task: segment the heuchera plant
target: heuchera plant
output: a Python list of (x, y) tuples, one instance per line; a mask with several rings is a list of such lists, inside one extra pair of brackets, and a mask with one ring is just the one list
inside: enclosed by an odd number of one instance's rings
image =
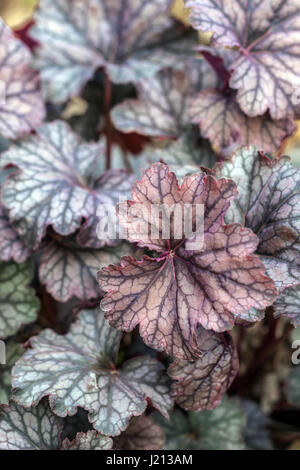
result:
[[(102, 450), (211, 449), (274, 449), (269, 421), (257, 404), (270, 412), (277, 403), (266, 403), (262, 392), (267, 365), (274, 364), (278, 350), (285, 351), (291, 330), (300, 326), (300, 172), (283, 153), (285, 140), (295, 132), (295, 120), (299, 117), (300, 63), (300, 4), (298, 0), (185, 0), (191, 24), (183, 23), (171, 16), (173, 0), (40, 0), (29, 33), (31, 51), (0, 18), (0, 374), (0, 449)], [(171, 218), (169, 236), (162, 235), (160, 214), (153, 220), (141, 219), (138, 234), (128, 208), (170, 207), (175, 204), (181, 208), (198, 204), (203, 207), (203, 243), (184, 234), (176, 236), (176, 228), (184, 225), (183, 215)], [(282, 386), (277, 399), (282, 406), (300, 407), (300, 367), (285, 366), (289, 374), (279, 378)], [(126, 236), (99, 236), (99, 226), (108, 226), (111, 216), (103, 209), (108, 205), (116, 208), (114, 213)], [(282, 446), (277, 429), (277, 446)]]

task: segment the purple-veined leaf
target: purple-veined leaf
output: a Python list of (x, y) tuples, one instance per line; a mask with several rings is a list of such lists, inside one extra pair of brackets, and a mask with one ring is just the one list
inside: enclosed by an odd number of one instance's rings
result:
[(109, 437), (101, 435), (95, 431), (90, 430), (86, 434), (82, 432), (76, 434), (76, 438), (72, 441), (65, 439), (62, 443), (62, 450), (108, 450), (112, 448), (113, 442)]
[(31, 55), (29, 50), (21, 41), (16, 38), (11, 30), (0, 17), (0, 40), (1, 44), (0, 53), (0, 134), (8, 139), (15, 139), (28, 133), (40, 125), (44, 119), (45, 111), (41, 95), (39, 89), (39, 83), (38, 74), (30, 68)]
[(219, 0), (186, 0), (186, 6), (191, 9), (190, 21), (194, 28), (203, 32), (212, 32), (211, 46), (218, 48), (237, 48), (239, 52), (238, 56), (230, 66), (231, 71), (230, 86), (238, 90), (237, 99), (243, 111), (249, 116), (263, 115), (269, 109), (272, 119), (283, 119), (294, 116), (293, 92), (300, 84), (300, 78), (298, 72), (300, 65), (300, 41), (299, 37), (300, 19), (300, 7), (297, 0), (263, 0), (247, 0), (243, 2), (236, 0), (227, 1)]
[(39, 306), (39, 302), (35, 295), (34, 290), (28, 286), (32, 280), (33, 274), (33, 268), (30, 262), (26, 262), (21, 264), (17, 264), (13, 262), (0, 262), (0, 338), (5, 338), (16, 333), (21, 326), (32, 322), (36, 320), (36, 316)]
[(290, 403), (298, 407), (300, 406), (300, 366), (298, 365), (294, 367), (293, 368), (290, 373), (287, 380), (287, 396), (289, 403)]
[(165, 69), (159, 72), (155, 77), (143, 80), (138, 85), (138, 99), (128, 99), (113, 108), (111, 115), (115, 126), (123, 132), (136, 132), (143, 135), (159, 137), (177, 138), (188, 128), (189, 124), (188, 111), (194, 95), (196, 91), (207, 86), (207, 84), (216, 81), (214, 73), (207, 63), (202, 59), (193, 61), (190, 65), (188, 73), (180, 70)]
[(139, 80), (154, 75), (161, 67), (181, 64), (187, 53), (191, 54), (192, 42), (176, 27), (174, 22), (168, 13), (173, 0), (154, 0), (150, 3), (145, 0), (131, 0), (124, 2), (117, 0), (41, 0), (39, 9), (35, 13), (36, 23), (30, 34), (41, 44), (36, 53), (35, 66), (40, 70), (45, 96), (51, 101), (59, 103), (78, 93), (99, 67), (104, 67), (113, 82), (121, 83)]
[(300, 248), (299, 241), (300, 219), (300, 171), (292, 166), (288, 158), (284, 157), (278, 160), (273, 160), (256, 149), (252, 147), (241, 149), (234, 154), (231, 161), (216, 165), (215, 173), (217, 177), (229, 177), (238, 183), (239, 196), (231, 205), (225, 216), (226, 223), (239, 222), (252, 229), (260, 239), (257, 252), (265, 265), (267, 273), (273, 280), (279, 290), (299, 283), (300, 269)]
[(20, 344), (10, 342), (6, 344), (5, 364), (0, 364), (0, 405), (8, 404), (11, 397), (11, 370), (16, 361), (21, 357), (24, 351), (22, 345)]
[(295, 328), (300, 328), (300, 285), (298, 285), (284, 289), (274, 304), (274, 316), (277, 317), (281, 317), (281, 316), (289, 318), (291, 322)]
[(114, 262), (118, 263), (121, 257), (128, 254), (132, 254), (132, 250), (130, 245), (123, 243), (114, 249), (110, 248), (94, 249), (84, 248), (75, 243), (70, 237), (60, 239), (61, 242), (52, 242), (43, 249), (39, 269), (39, 273), (40, 281), (45, 285), (48, 292), (57, 300), (63, 302), (67, 301), (73, 296), (83, 300), (87, 300), (91, 298), (98, 298), (101, 293), (97, 282), (96, 275), (101, 265), (103, 267)]
[(0, 205), (0, 259), (3, 261), (8, 261), (13, 260), (18, 263), (24, 262), (28, 257), (29, 253), (18, 233), (14, 228), (10, 222), (8, 212), (4, 207)]
[(120, 370), (115, 367), (121, 334), (107, 324), (102, 312), (97, 310), (88, 310), (82, 312), (68, 334), (64, 336), (59, 335), (48, 329), (30, 340), (32, 348), (18, 361), (13, 370), (14, 399), (24, 406), (36, 405), (43, 397), (49, 395), (50, 408), (59, 416), (75, 415), (78, 406), (89, 411), (89, 419), (96, 430), (106, 435), (118, 435), (127, 427), (131, 417), (142, 414), (147, 406), (148, 397), (154, 406), (167, 416), (172, 403), (169, 393), (169, 382), (161, 364), (154, 359), (147, 357), (133, 359), (124, 363)]
[(199, 410), (216, 408), (238, 372), (239, 364), (237, 353), (230, 337), (223, 335), (218, 335), (213, 332), (199, 328), (198, 335), (199, 350), (201, 351), (201, 355), (196, 361), (190, 362), (183, 360), (175, 360), (168, 369), (169, 376), (175, 381), (172, 386), (173, 395), (177, 403), (183, 408), (187, 410)]
[[(61, 121), (55, 121), (40, 128), (37, 135), (31, 136), (13, 146), (5, 153), (1, 155), (0, 162), (2, 166), (11, 164), (17, 167), (18, 171), (10, 174), (2, 189), (2, 199), (6, 207), (10, 208), (10, 217), (18, 231), (28, 246), (36, 248), (44, 235), (47, 226), (52, 225), (55, 231), (62, 235), (67, 235), (77, 230), (84, 218), (89, 220), (89, 232), (82, 234), (83, 244), (88, 245), (90, 240), (92, 248), (96, 238), (91, 226), (95, 227), (98, 220), (96, 216), (97, 208), (103, 204), (115, 204), (130, 191), (132, 179), (124, 170), (112, 170), (107, 173), (103, 173), (104, 162), (103, 143), (82, 143), (79, 137), (73, 133), (67, 124)], [(97, 247), (110, 242), (110, 240), (97, 240)]]
[[(107, 318), (113, 327), (129, 332), (139, 324), (141, 335), (147, 345), (158, 350), (165, 350), (172, 356), (187, 359), (192, 359), (199, 354), (196, 333), (198, 322), (205, 328), (220, 332), (231, 329), (236, 318), (249, 318), (248, 312), (252, 307), (263, 308), (275, 300), (276, 290), (272, 281), (264, 275), (265, 268), (257, 256), (251, 256), (257, 245), (258, 239), (251, 231), (238, 224), (223, 226), (222, 219), (228, 208), (230, 201), (236, 194), (236, 187), (232, 180), (216, 179), (201, 172), (185, 178), (180, 187), (174, 173), (170, 172), (168, 166), (161, 163), (152, 165), (144, 174), (141, 180), (133, 186), (132, 199), (128, 206), (136, 204), (145, 209), (146, 217), (139, 222), (140, 232), (136, 232), (135, 223), (122, 205), (119, 212), (121, 222), (127, 230), (127, 240), (160, 252), (160, 257), (152, 258), (145, 256), (139, 261), (131, 257), (123, 257), (119, 266), (111, 265), (99, 271), (98, 278), (101, 289), (107, 293), (101, 304)], [(188, 250), (184, 236), (179, 239), (174, 238), (174, 231), (183, 221), (183, 214), (170, 224), (170, 235), (166, 240), (157, 228), (156, 236), (152, 235), (153, 224), (160, 224), (160, 217), (154, 212), (154, 221), (150, 231), (149, 212), (151, 206), (164, 204), (165, 212), (175, 203), (182, 207), (186, 204), (204, 204), (204, 245), (198, 249)]]
[(221, 403), (216, 409), (196, 412), (190, 411), (185, 415), (182, 411), (178, 410), (174, 411), (168, 421), (157, 414), (156, 419), (165, 432), (166, 436), (166, 441), (165, 450), (243, 450), (245, 446), (242, 433), (245, 426), (245, 416), (243, 411), (236, 401), (224, 397)]
[(277, 151), (280, 147), (285, 138), (293, 134), (295, 130), (295, 126), (290, 119), (273, 120), (267, 115), (255, 117), (249, 117), (242, 111), (236, 101), (234, 94), (217, 90), (210, 89), (200, 92), (193, 101), (190, 110), (190, 118), (193, 123), (200, 125), (201, 134), (210, 140), (214, 147), (225, 156), (230, 155), (234, 150), (243, 145), (254, 145), (268, 152)]
[(0, 450), (58, 450), (60, 447), (60, 435), (62, 427), (62, 420), (53, 414), (50, 409), (46, 400), (44, 400), (38, 406), (29, 408), (24, 408), (12, 402), (11, 401), (10, 406), (3, 406), (0, 410)]
[(158, 450), (163, 447), (165, 440), (165, 436), (163, 431), (150, 417), (143, 415), (141, 416), (132, 418), (129, 426), (121, 435), (114, 439), (114, 448), (118, 450)]

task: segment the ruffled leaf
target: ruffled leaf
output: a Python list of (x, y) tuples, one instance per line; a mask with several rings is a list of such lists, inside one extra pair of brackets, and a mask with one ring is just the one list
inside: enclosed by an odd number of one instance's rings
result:
[(36, 407), (32, 407), (28, 409), (11, 402), (10, 406), (5, 406), (0, 409), (0, 450), (56, 450), (60, 448), (60, 435), (62, 427), (62, 420), (52, 413), (46, 401), (45, 400)]
[(25, 406), (36, 405), (44, 396), (49, 395), (50, 408), (59, 416), (74, 415), (79, 406), (89, 411), (89, 419), (96, 430), (106, 435), (117, 435), (128, 426), (130, 417), (142, 414), (147, 406), (147, 398), (151, 399), (152, 405), (167, 416), (172, 403), (169, 393), (168, 377), (163, 373), (163, 366), (157, 361), (148, 357), (138, 358), (125, 362), (119, 370), (115, 366), (121, 334), (108, 325), (101, 311), (88, 310), (81, 313), (76, 323), (72, 325), (70, 332), (63, 337), (50, 330), (44, 330), (41, 334), (30, 341), (32, 347), (17, 363), (13, 370), (14, 400)]
[(108, 450), (112, 448), (113, 441), (109, 437), (103, 436), (95, 431), (88, 431), (86, 434), (82, 432), (76, 434), (76, 438), (71, 442), (66, 438), (62, 443), (62, 450)]
[(105, 67), (112, 81), (119, 83), (134, 81), (153, 76), (164, 66), (178, 65), (191, 48), (190, 42), (185, 40), (179, 28), (169, 31), (176, 24), (168, 14), (173, 0), (154, 0), (150, 3), (145, 0), (130, 0), (124, 3), (117, 0), (81, 0), (75, 2), (68, 0), (42, 0), (35, 14), (36, 23), (30, 34), (40, 43), (34, 65), (41, 70), (41, 76), (45, 94), (49, 100), (58, 103), (65, 101), (72, 95), (78, 94), (83, 86), (94, 74), (99, 67)]
[(20, 264), (0, 262), (0, 338), (5, 338), (15, 334), (22, 325), (30, 323), (36, 320), (36, 314), (39, 307), (39, 302), (35, 295), (34, 290), (28, 286), (32, 280), (33, 274), (33, 266), (28, 262)]
[[(47, 226), (51, 225), (55, 231), (62, 235), (67, 235), (77, 230), (84, 218), (89, 220), (89, 227), (95, 227), (100, 220), (96, 217), (97, 208), (103, 204), (115, 204), (126, 197), (131, 187), (132, 179), (124, 170), (113, 170), (103, 174), (104, 160), (103, 143), (82, 143), (79, 137), (71, 131), (68, 125), (61, 121), (57, 121), (40, 127), (37, 135), (31, 136), (12, 147), (0, 157), (2, 166), (11, 164), (17, 167), (18, 171), (10, 175), (3, 188), (2, 193), (3, 202), (10, 210), (10, 215), (15, 227), (29, 246), (36, 248), (44, 234)], [(97, 235), (90, 232), (83, 242), (86, 246), (92, 238), (92, 247)], [(109, 240), (98, 240), (98, 247), (111, 241)]]
[(118, 450), (158, 450), (163, 447), (165, 440), (165, 435), (163, 431), (152, 419), (144, 415), (142, 416), (132, 418), (129, 426), (120, 436), (114, 439), (114, 448)]
[(172, 386), (173, 394), (176, 402), (183, 408), (187, 410), (193, 410), (214, 409), (219, 405), (224, 394), (230, 386), (238, 371), (239, 363), (237, 353), (230, 337), (223, 335), (217, 335), (210, 331), (199, 329), (198, 335), (199, 349), (201, 353), (200, 357), (196, 361), (190, 362), (183, 360), (177, 360), (172, 363), (168, 370), (169, 376), (175, 381)]
[(28, 133), (40, 125), (44, 119), (45, 113), (44, 105), (42, 99), (39, 89), (39, 83), (38, 74), (30, 68), (31, 55), (29, 50), (21, 41), (16, 38), (11, 30), (0, 17), (0, 40), (1, 44), (0, 55), (0, 134), (9, 139), (15, 139)]
[(294, 327), (296, 328), (300, 327), (300, 286), (298, 285), (293, 287), (287, 288), (280, 294), (278, 298), (274, 304), (274, 316), (277, 317), (281, 317), (281, 316), (289, 318)]
[(267, 115), (260, 117), (248, 117), (239, 107), (233, 94), (215, 90), (204, 90), (194, 99), (190, 108), (190, 117), (192, 122), (200, 125), (201, 134), (208, 139), (222, 154), (227, 155), (237, 148), (243, 145), (255, 145), (269, 152), (277, 151), (280, 147), (283, 141), (295, 131), (295, 126), (291, 120), (287, 119), (277, 120), (273, 120)]
[[(158, 350), (165, 350), (171, 355), (179, 358), (192, 359), (198, 354), (196, 334), (198, 322), (206, 329), (222, 332), (232, 328), (235, 318), (249, 317), (248, 312), (252, 307), (263, 308), (274, 301), (276, 292), (272, 281), (264, 275), (264, 267), (257, 257), (251, 256), (257, 245), (257, 238), (251, 231), (236, 224), (222, 226), (221, 222), (231, 200), (236, 195), (236, 187), (232, 181), (224, 179), (216, 181), (213, 177), (200, 173), (185, 178), (179, 188), (175, 174), (170, 172), (166, 165), (160, 163), (152, 165), (144, 174), (142, 180), (134, 185), (130, 205), (138, 203), (145, 209), (145, 214), (153, 204), (164, 204), (167, 211), (175, 202), (183, 208), (184, 204), (204, 204), (204, 246), (199, 249), (188, 250), (184, 247), (185, 237), (176, 240), (174, 218), (171, 226), (170, 239), (163, 238), (161, 232), (157, 231), (157, 238), (150, 235), (147, 217), (138, 223), (141, 232), (137, 233), (134, 225), (135, 221), (120, 207), (120, 218), (127, 231), (127, 238), (131, 241), (163, 253), (159, 258), (144, 257), (141, 262), (129, 257), (122, 258), (120, 266), (109, 266), (99, 271), (98, 276), (101, 289), (107, 293), (101, 304), (108, 320), (115, 327), (129, 332), (140, 323), (140, 333), (146, 344)], [(183, 211), (181, 216), (176, 218), (176, 226), (183, 224)], [(157, 215), (154, 219), (158, 225), (160, 219)]]
[(237, 48), (239, 52), (238, 57), (229, 65), (232, 72), (230, 80), (230, 86), (238, 90), (237, 99), (243, 111), (249, 116), (263, 115), (268, 109), (273, 119), (283, 119), (294, 116), (293, 92), (300, 84), (298, 71), (300, 66), (300, 8), (297, 0), (288, 0), (283, 2), (279, 0), (249, 0), (242, 2), (238, 0), (225, 1), (221, 0), (186, 0), (186, 6), (191, 9), (190, 21), (194, 28), (203, 32), (213, 32), (211, 45), (218, 48)]
[(217, 177), (230, 177), (237, 182), (239, 193), (238, 197), (231, 205), (225, 216), (225, 222), (239, 222), (252, 229), (260, 239), (257, 251), (266, 267), (267, 274), (272, 278), (278, 288), (281, 289), (298, 284), (300, 273), (300, 246), (299, 241), (300, 219), (300, 171), (292, 166), (288, 158), (284, 157), (279, 160), (272, 160), (254, 148), (245, 148), (236, 152), (232, 157), (232, 161), (217, 165), (215, 173)]
[(97, 282), (96, 275), (100, 267), (106, 266), (113, 262), (119, 263), (121, 257), (132, 252), (130, 245), (124, 243), (113, 249), (109, 248), (103, 248), (98, 250), (80, 247), (77, 243), (69, 239), (62, 239), (61, 243), (53, 242), (43, 249), (39, 269), (39, 273), (40, 281), (45, 285), (48, 292), (57, 300), (63, 302), (67, 301), (73, 296), (83, 300), (87, 300), (91, 298), (98, 298), (101, 293)]
[(21, 344), (13, 343), (8, 343), (6, 346), (6, 363), (0, 365), (0, 404), (8, 404), (11, 397), (12, 390), (11, 389), (11, 372), (12, 368), (15, 363), (22, 355), (24, 351)]
[(173, 412), (169, 421), (159, 416), (156, 417), (156, 421), (160, 424), (166, 434), (166, 450), (244, 450), (244, 442), (242, 434), (245, 424), (245, 416), (242, 410), (237, 403), (225, 397), (216, 410), (211, 410), (194, 412), (190, 411), (187, 415), (178, 410)]

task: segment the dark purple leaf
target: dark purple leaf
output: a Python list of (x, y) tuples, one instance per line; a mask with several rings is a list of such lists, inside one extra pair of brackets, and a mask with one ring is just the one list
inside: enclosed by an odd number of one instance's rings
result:
[(129, 426), (120, 436), (114, 439), (114, 448), (118, 450), (158, 450), (163, 447), (165, 440), (165, 436), (163, 430), (148, 416), (143, 415), (141, 416), (132, 418)]

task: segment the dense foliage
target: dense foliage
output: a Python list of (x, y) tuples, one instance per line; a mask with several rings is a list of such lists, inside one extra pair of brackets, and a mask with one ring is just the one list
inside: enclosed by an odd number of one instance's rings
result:
[[(59, 449), (63, 450), (114, 449), (269, 449), (285, 447), (300, 434), (300, 421), (275, 412), (277, 403), (286, 412), (300, 408), (300, 366), (291, 366), (290, 330), (300, 327), (300, 172), (283, 153), (285, 140), (296, 131), (295, 120), (299, 117), (300, 63), (300, 4), (298, 0), (186, 0), (190, 24), (180, 22), (170, 14), (173, 0), (41, 0), (29, 31), (31, 49), (0, 19), (0, 178), (0, 338), (6, 345), (6, 363), (0, 366), (0, 449)], [(204, 244), (199, 246), (187, 236), (175, 237), (176, 227), (185, 221), (173, 217), (169, 237), (162, 237), (159, 214), (153, 222), (158, 236), (149, 234), (149, 221), (143, 220), (136, 235), (135, 222), (125, 208), (139, 205), (144, 210), (159, 204), (168, 207), (175, 203), (181, 207), (200, 203), (204, 208)], [(114, 206), (120, 224), (125, 228), (126, 238), (99, 236), (98, 227), (109, 223), (106, 205)], [(264, 374), (282, 367), (284, 373), (275, 378), (279, 396), (266, 400)]]

